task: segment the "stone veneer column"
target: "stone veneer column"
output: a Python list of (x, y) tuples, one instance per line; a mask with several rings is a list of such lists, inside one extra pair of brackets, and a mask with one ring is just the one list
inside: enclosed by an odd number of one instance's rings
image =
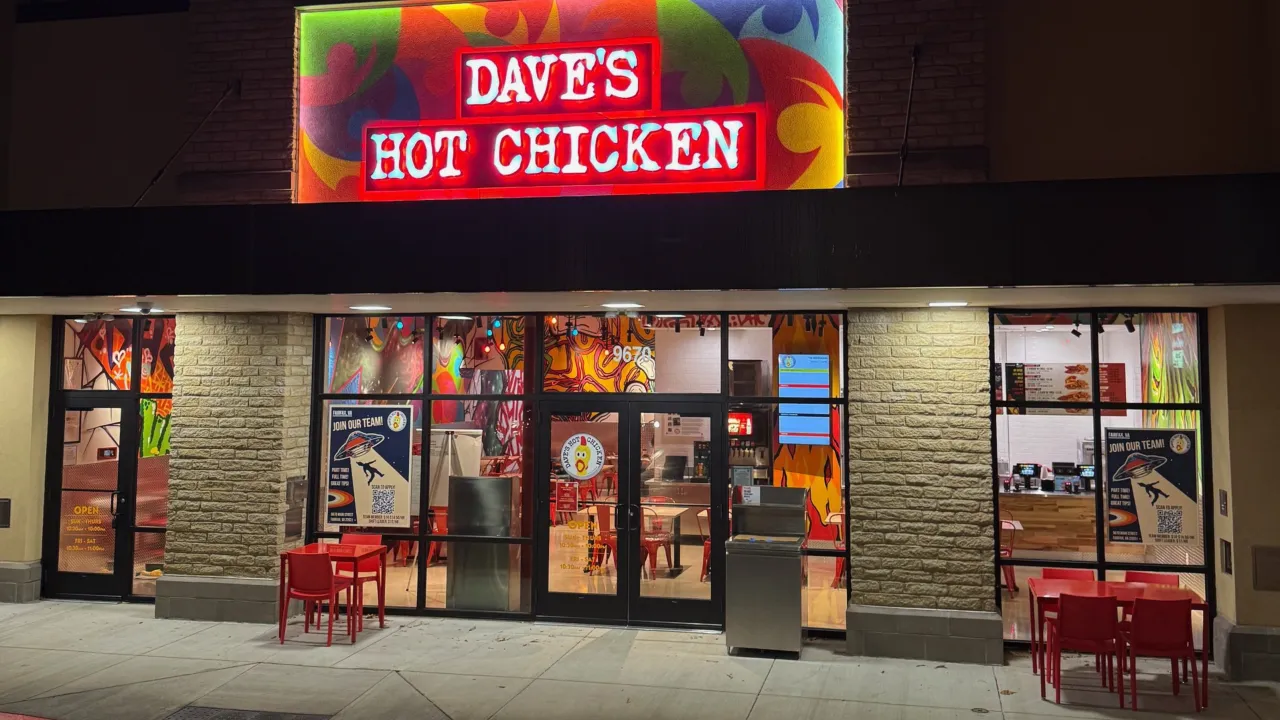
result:
[(287, 545), (285, 534), (286, 491), (289, 479), (306, 475), (313, 329), (309, 314), (181, 314), (177, 317), (168, 517), (164, 576), (157, 583), (156, 617), (257, 622), (275, 622), (278, 555)]
[(849, 445), (851, 598), (847, 616), (849, 650), (852, 654), (994, 664), (1003, 662), (1002, 620), (995, 607), (989, 377), (989, 328), (985, 309), (942, 310), (854, 310), (849, 315)]

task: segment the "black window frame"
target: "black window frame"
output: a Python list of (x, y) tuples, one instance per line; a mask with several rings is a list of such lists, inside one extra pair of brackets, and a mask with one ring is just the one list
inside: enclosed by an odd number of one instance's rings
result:
[[(1039, 315), (1078, 317), (1081, 327), (1087, 322), (1090, 341), (1091, 399), (1088, 403), (1017, 401), (997, 399), (995, 383), (989, 383), (990, 411), (993, 551), (995, 556), (993, 584), (997, 612), (1003, 612), (1002, 568), (1007, 567), (1048, 567), (1092, 569), (1099, 580), (1105, 580), (1109, 571), (1146, 570), (1203, 576), (1207, 611), (1202, 622), (1211, 623), (1216, 616), (1215, 556), (1214, 552), (1213, 472), (1210, 392), (1208, 311), (1204, 308), (1135, 306), (1129, 307), (1054, 308), (989, 308), (989, 372), (993, 378), (996, 366), (996, 329), (998, 316)], [(1120, 562), (1107, 561), (1106, 553), (1109, 506), (1105, 491), (1106, 479), (1099, 477), (1094, 495), (1095, 556), (1093, 560), (1057, 560), (1034, 558), (1000, 558), (1000, 477), (996, 408), (1089, 408), (1092, 424), (1096, 468), (1101, 468), (1104, 449), (1101, 411), (1105, 409), (1140, 410), (1185, 410), (1197, 412), (1199, 419), (1197, 430), (1201, 447), (1201, 508), (1203, 527), (1202, 539), (1204, 563), (1200, 565)], [(1197, 348), (1199, 355), (1198, 400), (1194, 403), (1102, 402), (1100, 395), (1099, 327), (1102, 317), (1168, 313), (1194, 314), (1197, 319)], [(1020, 646), (1027, 646), (1030, 641), (1005, 638), (1004, 643)]]
[[(62, 469), (63, 425), (69, 401), (115, 403), (122, 404), (121, 423), (130, 417), (139, 424), (138, 432), (123, 434), (119, 442), (120, 458), (120, 473), (132, 476), (121, 479), (132, 494), (130, 498), (130, 524), (127, 546), (130, 563), (136, 554), (135, 539), (137, 534), (159, 534), (167, 536), (168, 522), (162, 527), (137, 525), (137, 477), (139, 465), (141, 406), (143, 400), (172, 400), (172, 393), (148, 393), (141, 390), (142, 364), (137, 353), (142, 346), (143, 326), (149, 320), (177, 319), (174, 313), (150, 314), (127, 313), (116, 318), (131, 320), (131, 361), (129, 389), (108, 390), (65, 388), (63, 367), (67, 322), (77, 322), (77, 316), (53, 316), (51, 331), (51, 361), (48, 442), (46, 452), (46, 474), (42, 536), (43, 573), (46, 579), (57, 567), (59, 551)], [(126, 591), (118, 598), (125, 602), (153, 604), (156, 596), (134, 594), (131, 581)], [(101, 599), (100, 596), (65, 593), (50, 595), (42, 581), (42, 596), (48, 597)], [(134, 439), (131, 447), (126, 447), (125, 436)]]
[[(339, 538), (340, 533), (319, 530), (320, 499), (324, 497), (321, 452), (325, 401), (421, 401), (423, 405), (422, 429), (424, 438), (429, 437), (433, 401), (522, 400), (525, 422), (535, 422), (541, 402), (580, 397), (648, 402), (710, 402), (722, 406), (726, 412), (738, 405), (765, 405), (798, 404), (821, 404), (841, 411), (840, 481), (844, 523), (845, 550), (804, 548), (803, 557), (845, 558), (843, 585), (847, 604), (851, 598), (849, 491), (848, 312), (844, 309), (797, 310), (673, 311), (693, 316), (719, 315), (722, 328), (729, 328), (729, 315), (839, 316), (841, 341), (840, 395), (828, 398), (783, 398), (776, 396), (730, 396), (729, 377), (729, 333), (721, 331), (721, 375), (718, 393), (585, 393), (545, 392), (543, 388), (544, 332), (546, 319), (553, 316), (597, 316), (609, 314), (603, 310), (577, 311), (552, 310), (532, 312), (468, 311), (411, 312), (401, 311), (334, 313), (314, 316), (314, 337), (305, 539), (307, 543)], [(421, 393), (361, 394), (325, 392), (327, 322), (333, 318), (384, 318), (421, 318), (428, 334), (422, 343), (424, 376)], [(525, 357), (523, 393), (506, 395), (435, 393), (430, 376), (435, 363), (433, 333), (439, 318), (453, 316), (525, 318)], [(430, 523), (419, 522), (419, 533), (383, 533), (384, 541), (403, 540), (420, 543), (416, 559), (417, 585), (415, 607), (386, 607), (388, 613), (430, 616), (527, 619), (537, 616), (539, 597), (529, 596), (528, 611), (471, 611), (426, 606), (425, 549), (431, 541), (495, 543), (524, 546), (520, 556), (522, 582), (532, 583), (536, 550), (533, 524), (536, 478), (521, 490), (523, 522), (519, 537), (480, 537), (430, 533)], [(428, 517), (429, 485), (429, 445), (425, 440), (419, 470), (420, 491), (418, 518)], [(844, 629), (805, 626), (804, 630), (811, 636), (845, 637)], [(643, 314), (655, 314), (659, 311), (637, 311)], [(530, 443), (537, 432), (529, 432)], [(697, 333), (696, 326), (685, 330)]]

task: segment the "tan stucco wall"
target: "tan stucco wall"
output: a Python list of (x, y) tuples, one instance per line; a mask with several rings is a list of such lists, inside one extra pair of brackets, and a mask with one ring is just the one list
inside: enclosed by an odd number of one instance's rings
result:
[[(1211, 311), (1210, 322), (1213, 442), (1215, 488), (1229, 490), (1229, 517), (1215, 516), (1215, 550), (1221, 538), (1233, 542), (1234, 574), (1229, 577), (1217, 569), (1219, 612), (1238, 625), (1280, 627), (1280, 593), (1253, 590), (1252, 547), (1280, 545), (1280, 483), (1276, 482), (1274, 457), (1277, 431), (1280, 426), (1280, 385), (1275, 380), (1276, 358), (1280, 356), (1280, 305), (1263, 306), (1228, 306)], [(1217, 496), (1210, 499), (1217, 513)]]
[(0, 316), (0, 417), (5, 418), (5, 441), (0, 444), (0, 498), (12, 499), (11, 528), (0, 530), (0, 562), (28, 562), (41, 558), (41, 534), (48, 418), (51, 318), (46, 316)]

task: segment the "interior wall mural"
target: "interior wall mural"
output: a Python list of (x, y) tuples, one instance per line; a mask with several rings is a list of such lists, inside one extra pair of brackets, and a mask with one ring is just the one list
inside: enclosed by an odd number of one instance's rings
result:
[(544, 323), (544, 390), (548, 392), (628, 392), (647, 393), (654, 392), (656, 379), (655, 329), (641, 318), (586, 316), (551, 316)]
[(424, 350), (421, 344), (424, 333), (424, 319), (419, 317), (334, 317), (327, 320), (325, 392), (351, 394), (421, 393), (423, 381)]

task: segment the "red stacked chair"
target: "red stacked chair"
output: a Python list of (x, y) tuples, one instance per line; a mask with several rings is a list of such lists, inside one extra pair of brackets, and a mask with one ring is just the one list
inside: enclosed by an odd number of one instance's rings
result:
[(1196, 712), (1204, 708), (1200, 696), (1199, 670), (1196, 663), (1191, 620), (1191, 599), (1166, 601), (1137, 598), (1134, 603), (1132, 619), (1128, 626), (1121, 629), (1121, 638), (1128, 661), (1132, 691), (1132, 709), (1137, 709), (1136, 657), (1153, 657), (1170, 658), (1173, 694), (1178, 696), (1180, 687), (1177, 659), (1181, 658), (1191, 667), (1193, 695)]
[[(351, 592), (353, 583), (349, 578), (335, 577), (328, 553), (289, 553), (287, 557), (288, 569), (285, 600), (280, 609), (279, 631), (280, 643), (284, 643), (288, 612), (289, 600), (298, 599), (303, 601), (305, 613), (304, 632), (309, 631), (312, 611), (323, 601), (328, 603), (329, 613), (328, 636), (327, 644), (331, 646), (339, 591), (347, 590), (347, 603), (348, 623), (353, 645), (355, 641), (354, 614)], [(318, 629), (321, 620), (317, 617), (316, 624)]]
[(1055, 702), (1061, 703), (1061, 659), (1063, 649), (1091, 653), (1105, 658), (1105, 684), (1109, 689), (1118, 688), (1120, 708), (1124, 707), (1123, 673), (1120, 661), (1122, 643), (1117, 616), (1118, 600), (1113, 596), (1090, 597), (1065, 594), (1060, 597), (1057, 617), (1047, 620), (1048, 644), (1047, 669), (1041, 668), (1041, 694), (1045, 698), (1045, 675), (1051, 675), (1055, 691)]
[[(363, 611), (364, 607), (363, 592), (363, 587), (365, 583), (378, 581), (381, 570), (381, 561), (377, 555), (357, 560), (354, 576), (348, 568), (339, 566), (337, 574), (340, 578), (350, 579), (355, 588), (355, 598), (357, 625), (357, 630), (363, 630)], [(383, 544), (383, 536), (378, 534), (368, 534), (342, 533), (340, 540), (342, 545), (366, 545), (379, 546)]]

